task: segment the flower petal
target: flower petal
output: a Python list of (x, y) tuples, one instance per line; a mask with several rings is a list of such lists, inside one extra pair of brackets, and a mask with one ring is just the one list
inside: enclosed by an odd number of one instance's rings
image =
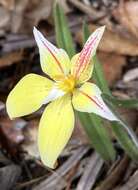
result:
[(40, 121), (39, 131), (38, 138), (38, 143), (40, 154), (42, 160), (45, 165), (51, 168), (54, 168), (54, 165), (59, 155), (67, 143), (72, 133), (74, 126), (74, 114), (73, 109), (71, 103), (71, 97), (67, 95), (59, 99), (54, 101), (48, 105), (44, 112)]
[[(77, 58), (76, 62), (71, 70), (72, 70), (72, 74), (77, 78), (79, 79), (83, 73), (85, 73), (88, 68), (88, 66), (91, 62), (91, 58), (93, 57), (96, 52), (97, 47), (102, 37), (103, 33), (105, 29), (105, 26), (103, 26), (99, 28), (95, 30), (96, 31), (92, 33), (92, 34), (88, 39), (84, 46), (84, 47), (80, 53), (78, 59)], [(92, 66), (93, 68), (93, 65)]]
[(79, 111), (91, 113), (93, 112), (94, 113), (101, 116), (102, 117), (112, 121), (114, 120), (118, 120), (115, 116), (110, 110), (107, 106), (102, 99), (101, 94), (101, 92), (99, 88), (94, 84), (87, 82), (78, 89), (75, 90), (73, 96), (73, 100), (72, 100), (74, 108)]
[(37, 43), (39, 49), (40, 57), (41, 66), (43, 71), (44, 72), (50, 76), (51, 78), (55, 79), (57, 76), (62, 75), (67, 75), (69, 73), (70, 69), (70, 60), (67, 54), (63, 49), (59, 49), (49, 42), (34, 26), (34, 31), (33, 29), (35, 39)]
[[(90, 62), (86, 67), (83, 72), (84, 73), (81, 73), (77, 81), (78, 85), (79, 84), (83, 83), (87, 81), (91, 78), (94, 66), (92, 59)], [(79, 53), (75, 55), (74, 55), (71, 60), (71, 72), (72, 74), (75, 66), (76, 68), (76, 63), (80, 55), (80, 53)]]
[(29, 74), (27, 75), (21, 79), (10, 93), (7, 99), (6, 105), (7, 111), (10, 117), (13, 118), (23, 116), (31, 113), (34, 112), (40, 108), (43, 103), (44, 100), (48, 94), (54, 83), (55, 82), (53, 82), (45, 77), (40, 76), (36, 74)]

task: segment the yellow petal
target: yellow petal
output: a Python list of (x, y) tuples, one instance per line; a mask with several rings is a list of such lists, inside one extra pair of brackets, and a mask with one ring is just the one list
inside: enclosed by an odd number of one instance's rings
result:
[[(80, 53), (78, 59), (77, 59), (75, 64), (72, 70), (72, 74), (77, 78), (79, 79), (80, 76), (84, 73), (85, 73), (89, 66), (88, 66), (91, 62), (92, 57), (95, 55), (97, 47), (102, 37), (105, 27), (104, 25), (103, 27), (101, 27), (95, 30), (96, 31), (92, 33), (92, 34), (88, 39), (84, 46), (84, 47)], [(93, 68), (93, 65), (92, 66)]]
[(74, 126), (74, 113), (72, 108), (71, 101), (70, 97), (67, 95), (55, 101), (54, 101), (48, 105), (44, 112), (40, 121), (39, 131), (38, 138), (38, 143), (40, 154), (42, 160), (45, 165), (51, 168), (54, 168), (54, 165), (59, 155), (64, 148), (68, 141), (72, 133)]
[(72, 100), (74, 108), (79, 111), (84, 112), (92, 113), (92, 112), (96, 114), (101, 116), (102, 117), (112, 121), (117, 119), (107, 106), (102, 99), (101, 94), (101, 92), (99, 88), (94, 84), (87, 82), (85, 84), (80, 87), (80, 88), (75, 90), (73, 95), (73, 99)]
[(34, 112), (40, 108), (43, 103), (44, 100), (48, 94), (54, 83), (50, 80), (44, 77), (34, 74), (28, 74), (20, 80), (10, 93), (7, 99), (6, 105), (7, 111), (10, 117), (13, 118), (23, 116), (31, 113)]
[(33, 29), (35, 39), (37, 43), (39, 49), (40, 57), (40, 61), (43, 72), (44, 72), (50, 76), (51, 78), (56, 79), (56, 77), (69, 74), (70, 68), (70, 60), (67, 54), (63, 49), (59, 49), (52, 44), (34, 27), (34, 31)]
[[(83, 83), (87, 81), (91, 78), (94, 66), (92, 59), (90, 62), (86, 67), (82, 73), (80, 73), (80, 75), (77, 81), (77, 84), (79, 84)], [(71, 72), (73, 75), (74, 67), (76, 67), (76, 63), (80, 55), (80, 53), (79, 53), (75, 55), (74, 55), (71, 60)]]

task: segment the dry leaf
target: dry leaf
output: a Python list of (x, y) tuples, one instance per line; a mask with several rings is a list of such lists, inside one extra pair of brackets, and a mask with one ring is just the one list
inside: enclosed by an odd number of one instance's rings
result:
[(21, 51), (19, 52), (14, 52), (6, 54), (0, 58), (0, 68), (7, 66), (11, 66), (10, 65), (21, 60), (23, 56)]
[[(98, 48), (100, 49), (98, 50), (109, 53), (114, 53), (118, 54), (134, 56), (138, 55), (138, 42), (133, 40), (127, 39), (127, 38), (116, 33), (110, 31), (106, 28), (104, 35), (102, 39)], [(77, 33), (76, 38), (79, 43), (82, 43), (82, 33), (81, 31)], [(92, 33), (98, 27), (94, 25), (89, 25), (89, 28)]]
[(9, 11), (2, 7), (0, 7), (0, 29), (3, 30), (7, 30), (9, 28), (10, 20), (10, 15)]
[(125, 57), (121, 55), (113, 54), (109, 53), (99, 52), (98, 55), (98, 57), (103, 66), (104, 71), (105, 75), (107, 81), (110, 86), (114, 84), (121, 76), (123, 67), (126, 63)]
[(7, 117), (1, 117), (0, 119), (1, 129), (8, 142), (9, 144), (13, 144), (16, 145), (20, 143), (24, 140), (23, 129), (25, 127), (26, 123), (23, 119), (17, 119), (13, 121), (12, 121)]
[(23, 18), (24, 20), (24, 14), (28, 4), (29, 4), (29, 0), (21, 0), (23, 1), (17, 0), (15, 4), (14, 10), (12, 11), (11, 16), (11, 20), (10, 24), (11, 30), (13, 33), (17, 33), (20, 29), (24, 27)]
[(53, 0), (49, 1), (50, 0), (42, 0), (38, 3), (37, 7), (36, 7), (28, 12), (27, 11), (27, 15), (26, 15), (27, 17), (31, 22), (30, 21), (31, 25), (30, 27), (34, 27), (32, 26), (37, 25), (40, 20), (47, 19), (50, 15), (53, 3)]
[(136, 1), (128, 1), (124, 2), (124, 0), (121, 0), (117, 9), (114, 10), (113, 13), (114, 16), (118, 21), (119, 22), (130, 32), (136, 37), (138, 37), (138, 31), (137, 33), (138, 27), (138, 2)]
[(28, 122), (27, 126), (24, 131), (25, 140), (22, 145), (22, 147), (23, 151), (28, 153), (27, 157), (31, 157), (30, 156), (32, 157), (39, 158), (39, 153), (37, 143), (37, 138), (38, 130), (39, 120), (30, 120), (32, 121)]
[(9, 10), (13, 10), (14, 9), (15, 1), (16, 0), (0, 0), (0, 4), (4, 6), (5, 8)]
[(34, 0), (28, 1), (30, 0), (25, 0), (23, 1), (18, 1), (15, 6), (16, 7), (14, 12), (12, 16), (12, 21), (11, 28), (12, 32), (28, 33), (32, 33), (32, 30), (33, 26), (36, 26), (40, 20), (47, 19), (49, 16), (50, 15), (53, 3), (53, 0), (49, 1), (50, 0), (40, 0), (38, 1)]
[(131, 19), (132, 22), (135, 27), (137, 27), (138, 30), (138, 1), (128, 1), (130, 2), (126, 2), (125, 5), (126, 9), (130, 19)]
[[(53, 0), (49, 1), (50, 0), (21, 0), (1, 0), (0, 3), (1, 4), (0, 11), (0, 27), (4, 30), (8, 29), (10, 31), (13, 33), (32, 33), (32, 29), (34, 25), (35, 27), (41, 20), (46, 19), (50, 16), (53, 4)], [(63, 3), (64, 5), (66, 4), (64, 3)]]

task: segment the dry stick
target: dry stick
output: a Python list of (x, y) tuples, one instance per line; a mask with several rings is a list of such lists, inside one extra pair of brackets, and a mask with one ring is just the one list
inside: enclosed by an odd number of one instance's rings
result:
[[(28, 36), (23, 34), (24, 35), (9, 35), (9, 37), (5, 40), (0, 40), (1, 51), (1, 55), (5, 53), (9, 53), (10, 52), (19, 50), (25, 48), (29, 48), (34, 47), (36, 46), (36, 42), (35, 42), (34, 38)], [(75, 15), (75, 19), (70, 18), (70, 17), (68, 18), (70, 22), (69, 21), (69, 25), (71, 29), (72, 33), (76, 33), (82, 24), (82, 20), (84, 19), (89, 22), (90, 21), (95, 21), (101, 19), (105, 16), (106, 16), (105, 13), (100, 13), (95, 10), (95, 9), (88, 7), (82, 3), (76, 0), (76, 1), (69, 0), (70, 2), (71, 3), (88, 15), (89, 15), (89, 18), (84, 15), (80, 17)], [(50, 42), (55, 42), (55, 38), (54, 35), (52, 35), (47, 37)]]
[(79, 182), (78, 183), (76, 190), (91, 190), (93, 186), (95, 183), (97, 176), (99, 173), (101, 169), (104, 162), (96, 152), (94, 153), (93, 153), (91, 157), (90, 156), (89, 161), (86, 167), (85, 168), (84, 172)]
[(105, 13), (97, 11), (93, 8), (86, 5), (78, 0), (68, 0), (69, 2), (83, 12), (87, 15), (94, 21), (96, 21), (103, 18), (108, 14), (106, 13)]
[[(10, 36), (5, 39), (7, 40), (0, 40), (1, 51), (1, 55), (15, 51), (25, 48), (31, 48), (36, 46), (36, 43), (33, 37), (28, 36), (23, 34), (24, 35), (17, 35), (17, 38), (15, 34), (14, 36), (12, 35), (8, 35)], [(75, 15), (75, 19), (71, 17), (67, 18), (69, 19), (69, 25), (71, 29), (72, 33), (76, 33), (77, 30), (78, 32), (78, 28), (80, 28), (82, 24), (82, 21), (85, 17), (85, 20), (89, 21), (90, 19), (85, 16), (81, 16), (81, 19), (80, 16)], [(55, 35), (53, 34), (49, 35), (51, 36), (47, 36), (47, 38), (50, 42), (54, 43), (55, 41)]]
[(101, 185), (94, 189), (97, 190), (109, 190), (113, 189), (113, 188), (121, 179), (121, 178), (128, 167), (128, 166), (130, 159), (125, 155), (123, 159), (122, 159), (118, 165), (109, 176), (107, 176), (105, 180), (101, 183)]
[(9, 53), (15, 51), (25, 48), (30, 48), (35, 46), (36, 44), (35, 40), (32, 38), (31, 39), (28, 35), (28, 38), (24, 39), (21, 35), (21, 38), (17, 40), (13, 41), (7, 41), (0, 46), (2, 46), (2, 50), (1, 54)]
[(124, 182), (128, 181), (134, 172), (134, 170), (135, 172), (137, 168), (137, 164), (135, 164), (132, 160), (128, 167), (127, 171), (125, 173), (123, 181), (126, 181)]
[(137, 190), (138, 188), (138, 169), (134, 174), (129, 180), (126, 184), (120, 187), (115, 188), (114, 190)]
[(71, 168), (75, 166), (86, 153), (89, 149), (89, 147), (87, 146), (80, 146), (82, 147), (78, 148), (74, 154), (58, 169), (47, 179), (43, 181), (38, 185), (31, 189), (34, 190), (44, 190), (49, 189), (53, 187), (61, 180), (63, 181), (63, 176), (69, 172)]
[(14, 186), (21, 174), (21, 168), (19, 166), (12, 164), (1, 168), (0, 169), (0, 189), (3, 190), (10, 190)]
[(76, 166), (71, 169), (70, 172), (68, 172), (66, 179), (67, 183), (68, 182), (66, 186), (65, 190), (70, 190), (71, 189), (72, 181), (73, 181), (75, 177), (74, 177), (77, 172), (78, 172), (80, 164), (78, 164), (80, 163), (76, 164)]

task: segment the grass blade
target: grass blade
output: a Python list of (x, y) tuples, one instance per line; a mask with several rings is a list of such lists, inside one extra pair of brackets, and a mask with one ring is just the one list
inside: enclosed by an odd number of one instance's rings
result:
[(123, 127), (126, 131), (134, 144), (137, 148), (137, 152), (138, 150), (138, 141), (136, 136), (132, 129), (133, 128), (131, 128), (120, 118), (119, 114), (115, 111), (115, 107), (113, 106), (112, 102), (106, 99), (105, 101), (108, 106), (116, 116), (117, 117), (119, 121), (118, 120), (119, 124), (119, 125), (123, 126)]
[(103, 71), (102, 66), (97, 57), (95, 55), (93, 59), (94, 63), (94, 69), (93, 78), (96, 82), (96, 83), (100, 88), (103, 92), (109, 95), (111, 95), (111, 93), (108, 86), (107, 81), (105, 79)]
[(111, 96), (107, 94), (102, 94), (103, 99), (108, 101), (112, 102), (112, 104), (118, 107), (131, 108), (138, 108), (138, 100), (136, 99), (127, 99), (125, 100), (116, 98), (116, 97)]
[(131, 159), (135, 161), (136, 162), (138, 162), (138, 148), (135, 146), (130, 138), (128, 138), (128, 134), (124, 129), (121, 124), (117, 123), (118, 122), (113, 122), (112, 124), (112, 128), (114, 132), (116, 135), (116, 137), (118, 141), (128, 155), (129, 157), (130, 155)]
[(59, 4), (57, 3), (55, 3), (54, 8), (54, 20), (55, 24), (56, 36), (57, 45), (60, 47), (61, 47), (67, 51), (69, 56), (71, 57), (75, 54), (75, 50), (72, 37), (71, 34), (71, 33), (68, 26), (66, 16), (65, 16), (63, 11)]

